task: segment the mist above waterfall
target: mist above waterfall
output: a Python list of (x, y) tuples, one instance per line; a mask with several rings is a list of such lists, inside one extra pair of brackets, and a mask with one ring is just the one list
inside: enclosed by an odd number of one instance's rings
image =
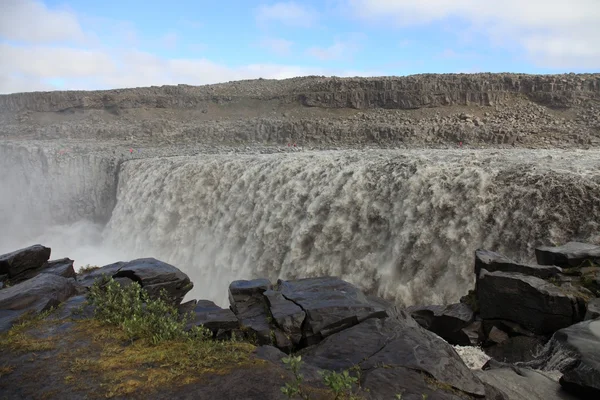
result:
[(0, 178), (0, 192), (4, 194), (0, 215), (5, 227), (0, 238), (0, 253), (39, 242), (54, 248), (52, 258), (68, 256), (76, 260), (76, 266), (88, 264), (98, 265), (139, 257), (157, 257), (184, 270), (196, 285), (190, 297), (211, 299), (226, 306), (226, 288), (231, 280), (260, 277), (271, 279), (334, 275), (401, 304), (454, 302), (472, 287), (473, 251), (480, 246), (523, 259), (530, 258), (536, 245), (563, 242), (576, 238), (597, 243), (600, 190), (600, 153), (587, 151), (469, 150), (412, 150), (324, 151), (258, 155), (199, 155), (192, 157), (150, 158), (123, 162), (119, 170), (108, 158), (72, 155), (70, 161), (46, 155), (46, 160), (41, 162), (39, 153), (22, 151), (20, 158), (4, 164)]

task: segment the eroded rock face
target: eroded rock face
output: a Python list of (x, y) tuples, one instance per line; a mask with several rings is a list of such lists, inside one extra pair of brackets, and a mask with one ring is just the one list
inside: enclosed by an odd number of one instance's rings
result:
[(480, 307), (480, 316), (484, 319), (503, 319), (516, 322), (534, 333), (542, 335), (549, 334), (580, 321), (584, 318), (586, 300), (576, 292), (570, 293), (545, 280), (535, 277), (517, 273), (497, 272), (488, 272), (482, 268), (477, 283), (477, 295)]
[(537, 262), (541, 265), (556, 265), (565, 268), (578, 267), (582, 266), (582, 263), (587, 260), (595, 262), (600, 260), (600, 247), (586, 243), (576, 242), (569, 242), (564, 245), (554, 247), (548, 246), (538, 247), (535, 251)]
[(474, 344), (472, 341), (473, 336), (465, 329), (474, 321), (474, 313), (468, 305), (463, 303), (458, 303), (445, 306), (433, 306), (411, 307), (407, 310), (414, 319), (424, 328), (435, 333), (447, 341), (451, 344), (465, 346)]
[(11, 281), (21, 281), (35, 276), (43, 267), (50, 257), (51, 249), (38, 244), (9, 253), (8, 254), (0, 255), (0, 275), (6, 274)]
[[(229, 297), (231, 305), (231, 309), (235, 314), (239, 322), (241, 329), (254, 336), (260, 344), (271, 344), (272, 340), (271, 334), (272, 328), (269, 322), (270, 315), (266, 299), (262, 294), (272, 287), (271, 282), (265, 279), (257, 279), (255, 280), (240, 280), (232, 282), (229, 287)], [(289, 343), (284, 345), (289, 347)]]
[(83, 276), (79, 282), (86, 287), (91, 287), (95, 280), (100, 278), (105, 275), (116, 279), (121, 278), (127, 278), (138, 283), (153, 297), (158, 297), (163, 289), (171, 301), (176, 305), (180, 304), (186, 294), (192, 289), (193, 285), (187, 275), (177, 268), (171, 265), (153, 258), (143, 258), (134, 260), (127, 262), (119, 262), (102, 267)]
[(0, 291), (0, 331), (9, 329), (17, 318), (28, 312), (37, 313), (44, 311), (57, 306), (68, 299), (76, 293), (74, 280), (65, 278), (54, 274), (40, 274), (28, 280)]
[(380, 305), (372, 302), (356, 287), (338, 278), (331, 277), (311, 278), (290, 281), (278, 281), (278, 287), (284, 297), (298, 305), (307, 315), (302, 328), (304, 341), (308, 345), (315, 343), (332, 334), (357, 324), (369, 318), (383, 318), (387, 316), (385, 309)]
[(299, 352), (305, 361), (319, 368), (340, 371), (359, 364), (364, 387), (381, 397), (374, 398), (394, 398), (395, 394), (404, 392), (404, 396), (446, 392), (444, 398), (454, 398), (452, 391), (441, 389), (450, 387), (468, 396), (484, 397), (486, 389), (463, 362), (451, 346), (436, 335), (423, 329), (407, 314), (400, 312), (394, 316), (383, 319), (370, 319), (330, 336), (317, 345)]
[(515, 262), (500, 254), (491, 251), (478, 249), (475, 254), (475, 273), (478, 277), (482, 268), (490, 272), (514, 272), (536, 277), (543, 279), (548, 279), (558, 275), (563, 272), (562, 269), (551, 264), (545, 265), (524, 264)]

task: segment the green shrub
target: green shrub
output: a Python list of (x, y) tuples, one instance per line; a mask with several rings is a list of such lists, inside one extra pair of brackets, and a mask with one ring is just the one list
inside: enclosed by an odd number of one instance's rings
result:
[(163, 290), (157, 299), (152, 299), (144, 289), (136, 282), (126, 286), (122, 286), (111, 277), (104, 277), (95, 281), (88, 296), (90, 302), (95, 308), (95, 317), (99, 320), (108, 324), (117, 325), (121, 327), (132, 341), (138, 339), (149, 339), (154, 345), (169, 340), (174, 340), (187, 338), (194, 339), (206, 339), (213, 334), (203, 327), (196, 327), (186, 333), (185, 328), (189, 315), (180, 316), (177, 309), (167, 301), (167, 294)]
[(335, 400), (342, 398), (342, 396), (349, 398), (353, 398), (352, 389), (354, 384), (358, 384), (358, 378), (350, 375), (348, 370), (345, 370), (340, 373), (333, 371), (321, 371), (320, 373), (326, 386), (332, 391), (335, 396)]
[(294, 376), (294, 380), (290, 383), (286, 383), (284, 387), (281, 387), (281, 391), (290, 399), (295, 398), (293, 397), (298, 396), (303, 399), (307, 399), (310, 397), (302, 391), (301, 385), (303, 381), (303, 376), (300, 372), (300, 368), (302, 363), (301, 356), (294, 356), (290, 355), (282, 359), (283, 363), (289, 366), (289, 370), (290, 369)]

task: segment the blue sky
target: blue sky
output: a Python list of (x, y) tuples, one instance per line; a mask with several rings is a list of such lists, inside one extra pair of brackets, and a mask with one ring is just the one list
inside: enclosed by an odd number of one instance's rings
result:
[(223, 0), (219, 2), (199, 0), (146, 1), (132, 0), (0, 0), (3, 10), (0, 16), (0, 92), (67, 89), (95, 89), (184, 83), (201, 84), (249, 78), (283, 78), (307, 74), (348, 76), (399, 75), (432, 72), (520, 72), (531, 73), (600, 72), (600, 0), (371, 0), (329, 0), (283, 1)]

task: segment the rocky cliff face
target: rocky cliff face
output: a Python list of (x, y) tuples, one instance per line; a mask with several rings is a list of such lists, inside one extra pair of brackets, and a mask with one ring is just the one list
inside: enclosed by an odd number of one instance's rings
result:
[(313, 107), (366, 109), (375, 108), (398, 109), (411, 109), (455, 105), (475, 105), (488, 106), (500, 103), (516, 96), (522, 95), (537, 103), (551, 107), (570, 107), (588, 99), (600, 100), (600, 78), (599, 74), (571, 75), (477, 74), (452, 74), (440, 75), (427, 74), (404, 77), (362, 78), (344, 78), (304, 77), (278, 81), (268, 80), (252, 80), (196, 87), (185, 85), (113, 90), (90, 92), (79, 91), (35, 93), (24, 93), (0, 96), (0, 109), (11, 112), (31, 111), (44, 112), (56, 112), (77, 109), (125, 109), (146, 107), (151, 108), (196, 108), (208, 102), (235, 102), (245, 98), (264, 100), (276, 100)]

